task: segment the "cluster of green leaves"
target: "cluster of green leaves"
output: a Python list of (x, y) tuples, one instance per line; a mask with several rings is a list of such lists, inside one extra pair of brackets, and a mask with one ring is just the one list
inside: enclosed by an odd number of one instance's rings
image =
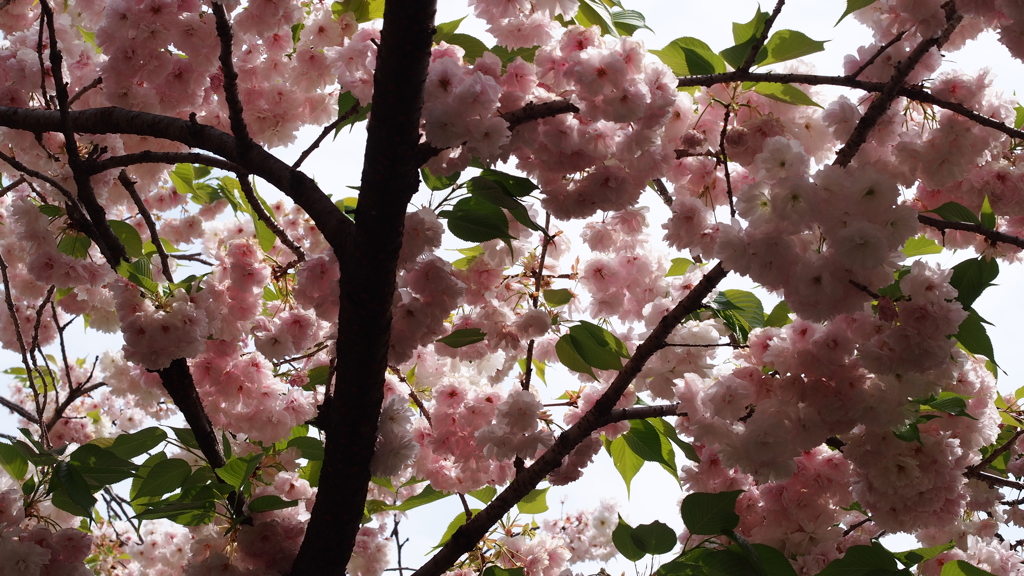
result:
[[(729, 68), (740, 69), (754, 46), (764, 35), (766, 22), (769, 15), (758, 8), (754, 18), (745, 23), (732, 23), (734, 45), (718, 52), (713, 51), (708, 44), (696, 38), (690, 37), (677, 38), (660, 50), (650, 50), (678, 76), (689, 76), (719, 74), (727, 72)], [(788, 61), (823, 51), (825, 42), (814, 40), (800, 32), (792, 30), (777, 30), (765, 41), (753, 61), (753, 65), (759, 67)], [(791, 84), (760, 82), (743, 83), (743, 90), (750, 90), (771, 99), (790, 104), (821, 107), (804, 92)]]
[[(765, 314), (763, 305), (759, 298), (751, 292), (737, 289), (728, 289), (719, 292), (713, 300), (709, 311), (716, 317), (720, 318), (731, 331), (738, 344), (745, 344), (751, 331), (756, 328), (775, 327), (782, 327), (791, 323), (790, 310), (784, 301), (777, 303), (769, 313)], [(694, 312), (686, 320), (700, 320), (701, 312)]]
[[(641, 29), (652, 30), (647, 25), (644, 17), (639, 11), (626, 9), (619, 0), (580, 0), (579, 8), (572, 21), (584, 27), (597, 26), (601, 29), (602, 35), (609, 35), (614, 37), (631, 36)], [(564, 24), (571, 23), (567, 20), (563, 20)]]
[(967, 412), (967, 401), (969, 397), (945, 391), (936, 396), (932, 395), (926, 398), (918, 398), (911, 400), (911, 404), (918, 416), (904, 428), (894, 432), (895, 436), (904, 441), (921, 443), (919, 425), (933, 419), (948, 415), (966, 417), (972, 419), (976, 419)]
[(596, 379), (593, 369), (610, 370), (622, 370), (622, 359), (629, 359), (630, 355), (624, 343), (613, 334), (604, 328), (586, 321), (581, 321), (568, 329), (568, 333), (560, 337), (555, 348), (559, 361), (570, 370), (587, 374)]
[[(93, 509), (97, 502), (95, 494), (106, 487), (131, 479), (129, 498), (137, 520), (165, 518), (186, 526), (200, 525), (211, 522), (217, 514), (228, 514), (233, 522), (240, 522), (250, 513), (264, 512), (298, 505), (298, 501), (287, 501), (273, 494), (248, 500), (258, 483), (257, 469), (267, 458), (294, 446), (308, 462), (301, 475), (316, 487), (324, 447), (319, 439), (308, 436), (308, 427), (302, 426), (293, 429), (290, 438), (243, 456), (232, 456), (226, 437), (224, 443), (226, 464), (216, 470), (207, 464), (194, 466), (183, 458), (169, 458), (165, 450), (153, 451), (160, 445), (168, 443), (198, 454), (201, 448), (189, 428), (171, 428), (176, 439), (170, 440), (165, 429), (153, 427), (111, 438), (94, 439), (66, 455), (63, 449), (49, 451), (31, 437), (29, 430), (22, 430), (28, 442), (18, 440), (0, 444), (0, 464), (8, 474), (22, 483), (24, 493), (28, 498), (50, 497), (52, 504), (63, 511), (85, 518), (93, 518)], [(247, 498), (246, 512), (231, 505), (240, 498)], [(36, 468), (36, 475), (28, 475), (30, 463)], [(140, 465), (132, 460), (148, 455)]]
[(658, 464), (678, 482), (679, 480), (675, 456), (676, 447), (692, 462), (700, 462), (699, 458), (693, 446), (679, 437), (673, 426), (663, 418), (629, 420), (630, 426), (629, 431), (613, 440), (603, 437), (604, 447), (612, 458), (613, 464), (626, 484), (627, 494), (631, 488), (631, 481), (647, 461)]
[[(749, 542), (736, 532), (740, 519), (735, 510), (736, 502), (742, 490), (716, 493), (691, 493), (684, 498), (679, 512), (690, 535), (681, 553), (658, 569), (654, 576), (734, 576), (740, 574), (762, 576), (795, 576), (796, 572), (784, 554), (770, 546)], [(953, 548), (954, 543), (893, 553), (874, 540), (870, 545), (851, 546), (842, 557), (831, 562), (820, 572), (818, 576), (912, 576), (910, 569)], [(659, 522), (631, 528), (620, 519), (612, 537), (617, 549), (628, 559), (636, 561), (647, 555), (663, 554), (673, 550), (677, 537), (670, 527)], [(990, 574), (963, 561), (953, 561), (943, 565), (942, 576), (985, 576)], [(698, 536), (708, 537), (691, 547), (691, 541)]]
[(480, 243), (498, 239), (505, 243), (511, 252), (511, 236), (505, 210), (521, 224), (530, 229), (546, 233), (543, 227), (531, 219), (527, 209), (520, 199), (529, 195), (537, 189), (536, 185), (527, 178), (516, 176), (484, 167), (478, 175), (462, 183), (458, 183), (459, 173), (446, 178), (434, 176), (426, 168), (421, 171), (423, 182), (432, 191), (452, 190), (448, 197), (464, 189), (468, 193), (455, 202), (451, 208), (439, 211), (437, 217), (447, 219), (449, 231), (456, 237), (467, 242)]

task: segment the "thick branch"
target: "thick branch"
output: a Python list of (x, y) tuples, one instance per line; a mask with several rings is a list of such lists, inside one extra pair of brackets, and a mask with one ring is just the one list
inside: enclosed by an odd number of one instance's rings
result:
[(0, 405), (28, 421), (34, 424), (38, 424), (39, 422), (38, 418), (25, 408), (1, 396), (0, 397)]
[(670, 312), (665, 315), (644, 342), (639, 345), (633, 355), (604, 393), (583, 417), (559, 437), (548, 451), (530, 466), (517, 475), (507, 488), (454, 534), (447, 544), (420, 568), (412, 576), (439, 576), (456, 562), (461, 555), (471, 550), (487, 531), (551, 472), (560, 466), (564, 457), (597, 429), (607, 424), (615, 404), (646, 363), (683, 319), (703, 305), (703, 301), (728, 273), (721, 264), (716, 264), (704, 277)]
[[(159, 138), (178, 142), (193, 148), (203, 149), (238, 165), (251, 174), (261, 177), (290, 197), (310, 216), (336, 253), (343, 251), (349, 234), (353, 231), (352, 222), (337, 208), (312, 179), (300, 171), (292, 170), (290, 166), (260, 147), (252, 146), (239, 155), (235, 137), (217, 129), (188, 120), (114, 107), (102, 107), (70, 112), (69, 117), (77, 133), (98, 134), (129, 134)], [(57, 111), (4, 107), (0, 106), (0, 126), (27, 131), (34, 133), (60, 131), (60, 117)]]
[(676, 403), (674, 404), (664, 405), (642, 406), (612, 410), (606, 419), (607, 424), (628, 420), (673, 416), (686, 416), (686, 413), (679, 413), (680, 404)]
[(226, 462), (221, 449), (220, 444), (211, 422), (203, 406), (197, 391), (186, 360), (182, 358), (172, 360), (168, 368), (156, 371), (160, 377), (164, 388), (183, 415), (194, 435), (204, 456), (214, 469), (224, 466)]
[(433, 41), (436, 0), (390, 0), (386, 3), (374, 79), (373, 110), (367, 124), (367, 138), (359, 198), (359, 209), (350, 250), (336, 251), (341, 269), (337, 355), (336, 383), (330, 406), (326, 433), (325, 454), (316, 503), (300, 550), (292, 569), (292, 576), (327, 576), (344, 574), (363, 515), (385, 381), (397, 267), (408, 203), (419, 188), (419, 167), (416, 158), (427, 70)]
[(232, 50), (233, 34), (224, 6), (218, 2), (212, 2), (212, 9), (216, 23), (216, 31), (220, 41), (220, 49), (219, 58), (224, 79), (223, 86), (226, 102), (229, 112), (230, 127), (237, 141), (240, 151), (252, 146), (253, 144), (243, 117), (243, 108), (238, 89), (238, 75), (234, 68), (232, 58)]
[(919, 214), (918, 219), (920, 223), (934, 228), (944, 232), (945, 230), (950, 229), (975, 233), (984, 237), (993, 243), (1002, 243), (1009, 244), (1024, 249), (1024, 238), (1011, 235), (987, 228), (979, 224), (964, 222), (948, 221), (933, 217), (923, 214)]

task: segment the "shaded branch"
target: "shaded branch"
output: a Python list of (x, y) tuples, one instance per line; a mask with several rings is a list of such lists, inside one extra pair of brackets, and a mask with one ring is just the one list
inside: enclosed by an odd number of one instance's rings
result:
[[(190, 120), (114, 107), (103, 107), (70, 112), (69, 117), (77, 133), (100, 134), (128, 134), (152, 137), (181, 143), (193, 148), (205, 150), (240, 166), (247, 172), (262, 178), (286, 194), (308, 214), (337, 254), (343, 251), (353, 230), (353, 224), (333, 203), (311, 178), (300, 171), (295, 170), (272, 154), (257, 146), (250, 146), (241, 154), (233, 136), (215, 128)], [(55, 111), (0, 106), (0, 126), (37, 133), (60, 131), (60, 115)]]
[(992, 243), (1002, 243), (1009, 244), (1024, 249), (1024, 238), (1011, 235), (987, 228), (979, 224), (964, 222), (948, 221), (923, 214), (918, 214), (918, 220), (920, 223), (944, 232), (946, 230), (950, 229), (975, 233), (984, 237)]
[(720, 262), (713, 267), (679, 303), (661, 319), (646, 340), (642, 342), (604, 393), (581, 419), (559, 436), (551, 447), (530, 466), (517, 474), (513, 481), (470, 521), (456, 531), (450, 540), (416, 572), (413, 576), (439, 576), (456, 562), (461, 555), (473, 549), (486, 532), (551, 472), (560, 466), (564, 457), (596, 430), (604, 425), (622, 394), (647, 362), (684, 318), (701, 307), (704, 300), (728, 273)]
[(736, 212), (729, 168), (728, 163), (729, 162), (726, 150), (726, 139), (731, 112), (731, 105), (727, 103), (725, 106), (725, 111), (720, 138), (719, 156), (717, 160), (723, 167), (725, 180), (727, 185), (727, 194), (731, 217), (736, 218)]
[(106, 382), (98, 382), (91, 385), (82, 385), (71, 389), (68, 396), (56, 407), (53, 414), (46, 423), (47, 430), (52, 430), (53, 428), (63, 416), (63, 414), (70, 406), (73, 402), (91, 392), (107, 385)]
[(6, 398), (0, 396), (0, 406), (2, 406), (33, 424), (39, 424), (38, 418), (25, 408)]
[(656, 178), (651, 181), (653, 189), (659, 197), (665, 204), (667, 207), (671, 208), (673, 203), (673, 199), (665, 184), (661, 178)]
[(162, 271), (163, 275), (168, 282), (173, 284), (174, 282), (170, 268), (169, 257), (160, 239), (154, 219), (146, 207), (135, 186), (135, 182), (131, 180), (126, 171), (122, 169), (118, 176), (118, 181), (127, 192), (132, 199), (145, 223), (150, 234), (151, 239), (157, 251), (160, 258)]
[(214, 1), (211, 6), (215, 18), (217, 35), (220, 41), (219, 59), (223, 78), (223, 85), (225, 100), (229, 113), (230, 126), (240, 152), (254, 144), (252, 140), (243, 117), (243, 108), (238, 89), (238, 75), (233, 65), (232, 56), (232, 49), (233, 35), (225, 8), (221, 3)]
[(977, 472), (967, 471), (964, 475), (970, 478), (975, 478), (991, 486), (996, 486), (1019, 490), (1024, 490), (1024, 483), (1014, 481), (991, 474), (983, 472)]
[(141, 152), (115, 156), (89, 162), (88, 167), (91, 174), (97, 174), (111, 169), (127, 167), (132, 165), (152, 163), (165, 164), (177, 164), (182, 163), (197, 164), (232, 172), (244, 171), (238, 164), (213, 156), (200, 153), (186, 152), (169, 152), (143, 151)]
[(160, 377), (164, 388), (183, 415), (194, 435), (205, 458), (214, 469), (224, 466), (226, 462), (216, 433), (200, 399), (186, 360), (182, 358), (172, 360), (168, 368), (155, 371)]
[(75, 93), (68, 101), (68, 106), (72, 105), (79, 99), (87, 93), (93, 89), (94, 89), (102, 84), (103, 80), (101, 76), (98, 77)]
[(27, 181), (24, 175), (20, 176), (9, 184), (0, 189), (0, 197), (2, 197), (12, 190), (23, 184)]
[(1013, 447), (1016, 442), (1024, 433), (1024, 429), (1018, 429), (1006, 442), (990, 452), (986, 457), (977, 464), (968, 468), (968, 474), (982, 472), (993, 462), (1003, 454)]

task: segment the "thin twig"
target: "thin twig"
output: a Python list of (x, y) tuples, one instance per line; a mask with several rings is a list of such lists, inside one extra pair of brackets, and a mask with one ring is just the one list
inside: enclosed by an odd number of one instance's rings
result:
[[(548, 234), (548, 230), (550, 226), (551, 216), (549, 212), (545, 214), (544, 237), (542, 244), (541, 253), (535, 270), (533, 275), (535, 284), (532, 299), (532, 308), (536, 310), (539, 306), (540, 297), (543, 284), (545, 262), (549, 246), (554, 237)], [(535, 339), (531, 339), (528, 345), (525, 361), (524, 375), (521, 384), (522, 390), (529, 390), (533, 370), (532, 366), (535, 343)]]
[(336, 130), (339, 126), (353, 117), (358, 114), (361, 107), (355, 103), (351, 108), (341, 115), (335, 120), (326, 126), (310, 146), (306, 148), (298, 158), (291, 166), (293, 170), (298, 169), (305, 160), (316, 150), (329, 134)]
[(880, 299), (881, 295), (867, 287), (867, 286), (850, 278), (849, 283), (859, 290), (867, 294), (876, 300)]
[(702, 344), (674, 343), (664, 343), (662, 347), (698, 348), (703, 348), (726, 347), (737, 349), (746, 349), (750, 346), (742, 344), (728, 342), (726, 343)]
[(0, 197), (4, 196), (12, 190), (23, 184), (28, 181), (23, 174), (9, 184), (0, 189)]
[(843, 537), (849, 536), (853, 531), (867, 523), (873, 520), (869, 517), (865, 517), (865, 518), (853, 524), (846, 529), (843, 533)]
[[(654, 190), (659, 197), (665, 204), (667, 207), (671, 208), (673, 203), (673, 199), (664, 182), (661, 178), (655, 178), (651, 181)], [(679, 151), (677, 151), (678, 156)]]
[[(51, 105), (49, 100), (49, 96), (46, 87), (46, 71), (43, 54), (43, 42), (45, 18), (40, 18), (39, 22), (36, 53), (40, 70), (40, 80), (41, 98), (46, 109), (51, 109)], [(52, 45), (51, 50), (56, 49)]]
[(229, 112), (229, 117), (231, 130), (236, 139), (240, 155), (244, 155), (244, 150), (252, 146), (252, 140), (243, 117), (243, 108), (238, 89), (238, 75), (233, 65), (232, 54), (233, 35), (228, 17), (224, 6), (218, 2), (212, 2), (212, 9), (216, 23), (216, 31), (220, 41), (220, 51), (219, 58), (222, 70), (224, 95)]
[(174, 280), (170, 268), (169, 256), (163, 246), (159, 236), (155, 221), (146, 207), (135, 186), (135, 182), (128, 176), (126, 170), (122, 169), (118, 176), (118, 180), (124, 189), (126, 190), (136, 206), (148, 229), (153, 243), (160, 257), (162, 273), (164, 277), (168, 282), (173, 284)]
[(731, 104), (726, 103), (725, 108), (725, 113), (720, 137), (719, 162), (724, 167), (724, 174), (727, 186), (727, 195), (729, 203), (731, 217), (736, 218), (736, 210), (734, 204), (733, 191), (731, 185), (731, 178), (728, 164), (729, 162), (726, 150), (726, 139), (731, 112)]
[(168, 152), (144, 151), (142, 152), (120, 155), (90, 162), (88, 167), (91, 174), (96, 174), (116, 168), (121, 168), (138, 164), (156, 163), (161, 164), (177, 164), (181, 163), (196, 164), (207, 166), (233, 172), (238, 172), (244, 170), (237, 164), (218, 157), (200, 153), (190, 152)]
[(286, 247), (295, 255), (297, 261), (301, 263), (305, 261), (305, 253), (287, 234), (266, 211), (255, 192), (249, 179), (250, 175), (244, 172), (241, 172), (237, 174), (241, 189), (252, 210), (255, 215), (281, 242)]
[[(38, 392), (33, 374), (31, 363), (29, 362), (28, 353), (24, 340), (16, 310), (11, 294), (11, 290), (8, 272), (8, 266), (2, 256), (0, 256), (0, 275), (3, 281), (5, 302), (12, 321), (22, 360), (23, 365), (32, 391), (37, 409), (37, 414), (39, 411)], [(48, 445), (49, 440), (45, 430), (41, 430), (41, 434), (44, 445)], [(41, 414), (37, 416), (37, 420), (41, 421)]]
[(883, 54), (890, 48), (902, 39), (906, 35), (906, 31), (902, 31), (888, 42), (880, 47), (874, 54), (852, 73), (847, 76), (856, 79)]
[(39, 422), (38, 418), (25, 408), (4, 397), (0, 396), (0, 406), (2, 406), (33, 424), (38, 424)]
[(180, 260), (191, 261), (203, 264), (209, 266), (213, 266), (215, 264), (205, 259), (199, 254), (185, 253), (187, 254), (175, 254), (175, 259)]
[(948, 229), (970, 232), (983, 236), (992, 243), (1002, 243), (1009, 244), (1024, 249), (1024, 238), (1011, 235), (987, 228), (979, 224), (965, 222), (947, 221), (922, 214), (918, 214), (918, 221), (923, 224), (934, 228), (944, 232)]
[(467, 522), (472, 519), (473, 515), (472, 511), (464, 494), (458, 492), (458, 495), (463, 506), (466, 520)]
[(993, 462), (1003, 454), (1013, 447), (1016, 442), (1024, 433), (1024, 428), (1019, 428), (1006, 442), (995, 449), (991, 452), (982, 460), (977, 464), (968, 468), (968, 473), (974, 473), (983, 471)]
[(102, 84), (103, 80), (101, 76), (99, 76), (87, 85), (82, 88), (72, 96), (69, 98), (68, 105), (71, 106), (79, 99), (87, 93), (93, 89), (94, 89)]

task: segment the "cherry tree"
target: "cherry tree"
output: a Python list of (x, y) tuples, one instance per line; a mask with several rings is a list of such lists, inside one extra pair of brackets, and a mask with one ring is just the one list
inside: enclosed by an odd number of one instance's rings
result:
[[(775, 25), (786, 1), (733, 25), (733, 39), (678, 38), (655, 50), (633, 38), (646, 19), (617, 0), (470, 0), (467, 11), (483, 23), (495, 45), (460, 31), (461, 20), (435, 23), (436, 1), (154, 0), (1, 0), (0, 7), (0, 266), (5, 306), (0, 307), (0, 345), (20, 357), (0, 403), (20, 420), (20, 432), (0, 443), (0, 574), (380, 574), (392, 565), (404, 574), (399, 521), (440, 498), (458, 499), (465, 512), (438, 521), (439, 546), (413, 575), (560, 576), (582, 562), (658, 557), (658, 576), (730, 574), (1023, 574), (1015, 527), (1024, 527), (1024, 407), (995, 388), (999, 365), (975, 302), (1024, 245), (1023, 107), (993, 89), (989, 71), (949, 71), (943, 59), (983, 32), (993, 31), (1012, 56), (1024, 60), (1024, 5), (1015, 0), (846, 0), (836, 11), (867, 26), (874, 41), (843, 59), (843, 76), (809, 74), (797, 59), (824, 50), (824, 42)], [(546, 487), (574, 482), (602, 457), (610, 457), (627, 484), (645, 461), (662, 465), (683, 487), (680, 534), (660, 521), (631, 527), (608, 505), (544, 516)], [(358, 192), (314, 180), (302, 168), (325, 140), (363, 122), (367, 137)], [(124, 338), (122, 348), (79, 359), (66, 332), (76, 324)], [(274, 154), (306, 125), (323, 131), (292, 165)], [(918, 538), (920, 549), (891, 552), (877, 539), (898, 531)], [(728, 286), (745, 277), (779, 301), (769, 308), (752, 292)], [(956, 250), (960, 261), (948, 269), (927, 256)]]

